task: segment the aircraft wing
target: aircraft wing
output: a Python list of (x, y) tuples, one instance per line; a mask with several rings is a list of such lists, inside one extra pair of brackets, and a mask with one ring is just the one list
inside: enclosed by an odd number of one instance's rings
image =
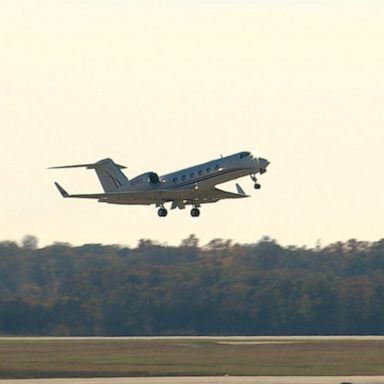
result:
[(201, 190), (196, 187), (192, 187), (180, 189), (168, 189), (148, 191), (137, 191), (117, 192), (107, 193), (85, 194), (68, 194), (58, 183), (54, 183), (62, 196), (66, 198), (81, 198), (96, 199), (103, 202), (118, 204), (137, 204), (150, 205), (150, 204), (176, 201), (183, 204), (200, 203), (211, 203), (222, 199), (235, 198), (241, 198), (248, 197), (237, 183), (236, 185), (238, 193), (234, 193), (221, 190), (217, 188), (205, 189)]
[(66, 198), (70, 197), (71, 198), (88, 198), (99, 199), (106, 195), (104, 194), (70, 194), (62, 187), (61, 187), (59, 183), (56, 182), (54, 183), (57, 188), (62, 196)]
[(239, 185), (237, 184), (238, 189), (238, 193), (235, 193), (221, 190), (221, 189), (216, 188), (212, 188), (207, 190), (203, 190), (196, 193), (195, 198), (201, 202), (201, 203), (208, 202), (214, 202), (222, 199), (226, 199), (241, 198), (248, 197), (250, 196), (246, 195)]

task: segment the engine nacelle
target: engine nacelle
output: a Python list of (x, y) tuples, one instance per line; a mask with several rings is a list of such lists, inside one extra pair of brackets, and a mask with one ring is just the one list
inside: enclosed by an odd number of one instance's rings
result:
[(148, 172), (134, 178), (129, 181), (130, 186), (132, 187), (136, 187), (145, 189), (146, 187), (155, 186), (160, 183), (160, 179), (158, 174), (154, 172)]

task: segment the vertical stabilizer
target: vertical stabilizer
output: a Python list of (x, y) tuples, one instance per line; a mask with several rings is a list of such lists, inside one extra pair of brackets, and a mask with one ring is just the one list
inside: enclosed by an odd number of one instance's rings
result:
[(127, 178), (121, 170), (126, 167), (114, 163), (112, 159), (109, 158), (98, 161), (97, 163), (87, 166), (87, 169), (94, 169), (105, 192), (113, 192), (117, 191), (120, 187), (128, 182)]
[[(117, 191), (120, 187), (128, 182), (128, 180), (121, 170), (122, 169), (127, 168), (125, 167), (114, 163), (112, 159), (108, 158), (92, 164), (85, 164), (69, 165), (50, 167), (49, 169), (77, 168), (83, 167), (89, 169), (94, 169), (100, 181), (105, 192), (113, 192)], [(57, 185), (57, 186), (61, 193), (66, 192), (62, 188)]]

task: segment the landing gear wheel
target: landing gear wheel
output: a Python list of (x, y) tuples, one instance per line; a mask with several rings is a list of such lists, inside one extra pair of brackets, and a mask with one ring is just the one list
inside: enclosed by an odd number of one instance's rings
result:
[(255, 189), (260, 189), (261, 187), (261, 185), (257, 183), (255, 183), (254, 186)]
[(158, 211), (158, 216), (161, 217), (166, 217), (168, 212), (167, 211), (165, 208), (160, 208)]
[(193, 208), (191, 211), (191, 216), (194, 217), (198, 217), (200, 214), (200, 210), (197, 208)]

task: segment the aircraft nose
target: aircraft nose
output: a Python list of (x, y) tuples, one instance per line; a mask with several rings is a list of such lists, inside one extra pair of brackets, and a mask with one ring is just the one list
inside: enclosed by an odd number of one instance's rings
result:
[(267, 166), (271, 163), (266, 159), (262, 158), (259, 157), (257, 160), (259, 166), (260, 172), (261, 174), (266, 172), (266, 170)]

